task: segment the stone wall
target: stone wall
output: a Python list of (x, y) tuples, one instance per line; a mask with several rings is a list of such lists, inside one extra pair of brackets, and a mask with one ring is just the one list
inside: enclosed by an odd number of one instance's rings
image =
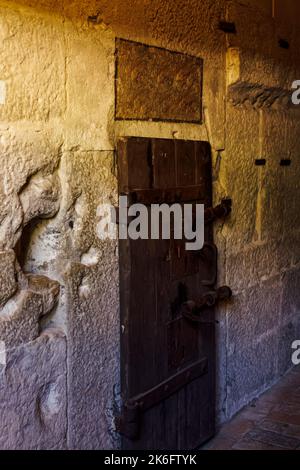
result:
[(1, 268), (0, 307), (0, 335), (3, 363), (1, 367), (0, 387), (5, 397), (0, 410), (0, 447), (5, 448), (78, 448), (115, 447), (116, 436), (112, 432), (115, 395), (117, 401), (119, 374), (118, 273), (117, 244), (98, 240), (95, 230), (97, 205), (103, 202), (116, 202), (116, 187), (114, 147), (110, 134), (114, 103), (114, 36), (104, 28), (93, 28), (85, 21), (72, 22), (61, 16), (1, 2), (0, 6), (1, 64), (1, 79), (6, 91), (4, 104), (0, 106), (1, 122), (0, 126), (2, 171), (0, 191), (1, 208), (0, 223), (0, 262)]
[[(228, 196), (233, 199), (233, 213), (229, 221), (216, 227), (216, 239), (220, 252), (220, 282), (227, 282), (235, 292), (233, 302), (218, 310), (218, 420), (224, 421), (280, 378), (290, 366), (291, 341), (300, 337), (299, 310), (300, 254), (298, 203), (300, 164), (297, 158), (300, 144), (299, 111), (289, 107), (291, 83), (300, 76), (297, 2), (202, 0), (172, 0), (104, 0), (78, 1), (30, 0), (6, 1), (0, 0), (0, 148), (2, 165), (0, 188), (0, 388), (4, 396), (0, 410), (0, 448), (116, 448), (119, 437), (114, 433), (113, 416), (118, 406), (119, 384), (118, 243), (99, 240), (96, 235), (97, 207), (101, 202), (116, 202), (117, 190), (114, 149), (118, 138), (127, 135), (209, 140), (213, 152), (215, 201)], [(203, 124), (132, 121), (114, 121), (115, 36), (197, 56), (204, 60)], [(237, 35), (227, 35), (217, 28), (221, 18), (236, 22)], [(290, 42), (290, 49), (279, 48), (279, 37)], [(292, 159), (291, 167), (279, 167), (282, 158)], [(266, 158), (266, 165), (260, 168), (255, 165), (256, 158)]]

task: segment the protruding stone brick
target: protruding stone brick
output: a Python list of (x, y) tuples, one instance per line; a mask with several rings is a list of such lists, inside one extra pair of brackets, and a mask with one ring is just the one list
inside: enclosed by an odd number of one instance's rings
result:
[(5, 450), (12, 449), (27, 450), (62, 449), (66, 447), (66, 372), (66, 340), (60, 331), (50, 330), (33, 342), (13, 349), (6, 349), (6, 364), (1, 366), (0, 373), (0, 391), (1, 395), (0, 408), (0, 449)]
[(0, 309), (13, 295), (17, 289), (17, 282), (15, 268), (15, 254), (12, 250), (4, 252), (0, 252)]

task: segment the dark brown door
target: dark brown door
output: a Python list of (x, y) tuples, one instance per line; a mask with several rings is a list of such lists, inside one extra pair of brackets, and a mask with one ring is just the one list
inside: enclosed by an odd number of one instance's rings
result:
[[(194, 449), (214, 435), (215, 417), (215, 329), (213, 308), (204, 308), (201, 312), (201, 321), (195, 322), (185, 317), (182, 312), (182, 305), (189, 300), (199, 299), (204, 294), (212, 289), (216, 282), (216, 254), (211, 226), (207, 225), (205, 231), (205, 246), (200, 252), (185, 251), (185, 240), (121, 240), (120, 251), (121, 333), (121, 365), (123, 410), (119, 422), (119, 428), (123, 436), (123, 449), (141, 450), (163, 449), (167, 450)], [(136, 138), (124, 138), (118, 144), (119, 190), (120, 195), (128, 195), (130, 202), (144, 203), (150, 208), (151, 203), (204, 203), (207, 208), (212, 206), (211, 147), (205, 142)]]

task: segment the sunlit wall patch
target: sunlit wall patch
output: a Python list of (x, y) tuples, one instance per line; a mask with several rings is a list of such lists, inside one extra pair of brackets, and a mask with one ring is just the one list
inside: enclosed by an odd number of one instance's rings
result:
[(5, 343), (4, 341), (0, 341), (0, 365), (4, 365), (5, 367), (6, 363), (6, 348)]
[(0, 80), (0, 105), (4, 105), (6, 102), (6, 82), (4, 80)]

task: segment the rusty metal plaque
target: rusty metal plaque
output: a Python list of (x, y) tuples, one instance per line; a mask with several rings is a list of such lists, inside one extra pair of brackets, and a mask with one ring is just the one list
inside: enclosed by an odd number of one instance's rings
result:
[(184, 54), (121, 39), (116, 39), (116, 102), (115, 119), (120, 120), (145, 120), (202, 123), (202, 98), (203, 64), (202, 59)]

